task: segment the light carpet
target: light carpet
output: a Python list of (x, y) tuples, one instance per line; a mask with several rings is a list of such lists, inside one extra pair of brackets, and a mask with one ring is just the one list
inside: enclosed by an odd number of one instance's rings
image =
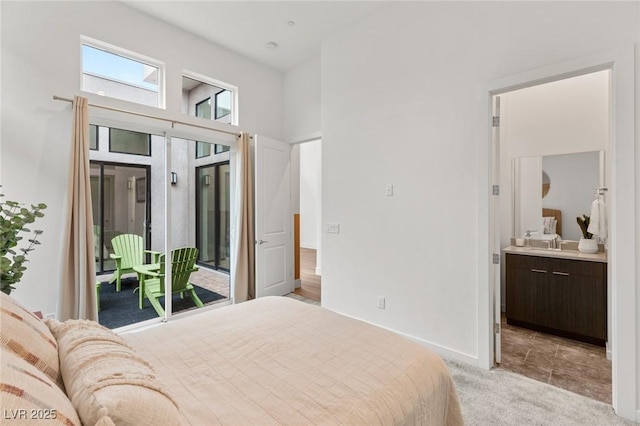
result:
[(504, 370), (500, 369), (485, 370), (452, 360), (446, 360), (457, 389), (466, 425), (629, 425), (637, 425), (616, 415), (610, 405)]

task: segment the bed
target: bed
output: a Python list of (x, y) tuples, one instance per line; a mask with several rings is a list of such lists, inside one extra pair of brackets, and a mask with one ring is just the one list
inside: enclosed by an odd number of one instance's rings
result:
[[(436, 355), (423, 347), (391, 332), (290, 298), (268, 297), (218, 309), (199, 312), (188, 317), (118, 336), (94, 322), (77, 320), (61, 322), (50, 320), (46, 323), (34, 318), (10, 297), (2, 294), (2, 376), (3, 408), (27, 408), (37, 414), (55, 408), (56, 417), (62, 424), (183, 424), (202, 425), (339, 424), (386, 425), (399, 424), (458, 425), (463, 423), (456, 390), (445, 363)], [(45, 380), (49, 381), (48, 391), (56, 391), (56, 398), (47, 403), (47, 397), (29, 389), (30, 384), (40, 388)], [(12, 374), (23, 369), (30, 373), (22, 378)], [(12, 392), (7, 400), (5, 389), (22, 389)], [(37, 395), (26, 400), (18, 395)], [(29, 330), (37, 335), (27, 336)]]

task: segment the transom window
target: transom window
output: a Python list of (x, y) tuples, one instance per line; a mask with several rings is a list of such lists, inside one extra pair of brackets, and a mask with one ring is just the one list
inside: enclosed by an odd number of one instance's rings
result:
[[(182, 76), (183, 102), (183, 113), (208, 120), (214, 120), (222, 123), (235, 124), (234, 99), (234, 88), (218, 82), (210, 82), (202, 81), (210, 79)], [(197, 141), (196, 148), (196, 158), (206, 157), (211, 155), (211, 145)], [(218, 154), (229, 150), (228, 146), (215, 144), (213, 154)]]
[(151, 135), (149, 134), (113, 128), (109, 128), (109, 151), (114, 152), (139, 155), (151, 156)]
[(88, 92), (146, 105), (163, 108), (162, 86), (159, 84), (162, 80), (163, 67), (158, 62), (134, 53), (96, 41), (83, 40), (82, 47), (82, 81), (81, 90)]

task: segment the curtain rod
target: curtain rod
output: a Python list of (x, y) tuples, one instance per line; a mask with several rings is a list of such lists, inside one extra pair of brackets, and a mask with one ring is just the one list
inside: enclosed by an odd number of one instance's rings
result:
[[(112, 111), (125, 113), (138, 116), (159, 120), (168, 122), (172, 123), (172, 127), (176, 124), (180, 124), (193, 127), (214, 131), (232, 135), (239, 137), (240, 133), (223, 130), (208, 127), (176, 120), (168, 119), (148, 114), (140, 113), (132, 111), (111, 107), (96, 104), (88, 103), (89, 106), (108, 110)], [(72, 103), (73, 99), (66, 98), (55, 95), (53, 95), (53, 100), (63, 101)]]

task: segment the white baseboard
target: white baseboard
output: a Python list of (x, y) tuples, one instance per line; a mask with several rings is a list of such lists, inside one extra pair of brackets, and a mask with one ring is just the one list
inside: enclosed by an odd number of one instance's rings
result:
[(402, 332), (373, 323), (369, 321), (339, 312), (342, 315), (359, 320), (377, 327), (387, 330), (404, 337), (436, 353), (442, 357), (448, 359), (462, 362), (476, 367), (483, 368), (479, 365), (479, 361), (477, 357), (430, 342), (407, 334)]

